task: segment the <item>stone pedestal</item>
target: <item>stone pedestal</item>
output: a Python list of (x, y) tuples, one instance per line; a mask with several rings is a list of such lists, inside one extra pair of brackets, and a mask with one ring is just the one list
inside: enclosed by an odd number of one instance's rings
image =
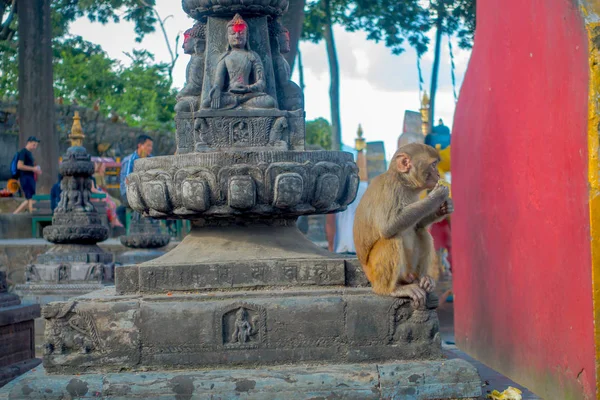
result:
[(201, 91), (196, 80), (192, 86), (199, 98), (179, 100), (177, 120), (178, 155), (138, 159), (127, 179), (127, 200), (132, 209), (149, 218), (192, 220), (192, 232), (173, 251), (146, 263), (118, 267), (115, 287), (43, 307), (46, 323), (43, 377), (32, 376), (10, 389), (16, 399), (25, 385), (36, 393), (51, 390), (120, 397), (154, 396), (183, 398), (204, 397), (235, 398), (334, 398), (462, 399), (478, 397), (482, 392), (476, 370), (465, 362), (443, 360), (437, 313), (437, 298), (431, 295), (425, 305), (416, 309), (409, 300), (373, 295), (357, 262), (327, 252), (312, 243), (295, 227), (298, 216), (343, 212), (356, 196), (359, 182), (358, 169), (350, 153), (326, 151), (304, 151), (304, 115), (302, 93), (290, 80), (289, 67), (282, 55), (289, 49), (289, 37), (278, 19), (287, 10), (288, 0), (183, 0), (184, 10), (198, 21), (186, 40), (206, 40), (205, 46), (194, 47), (203, 53), (204, 65), (191, 64), (187, 76), (203, 76)]
[(168, 245), (171, 239), (169, 235), (164, 233), (160, 225), (160, 221), (144, 217), (137, 212), (133, 211), (131, 215), (130, 225), (128, 234), (120, 237), (120, 241), (124, 246), (133, 249), (120, 255), (116, 261), (119, 265), (134, 265), (149, 261), (164, 255), (166, 251), (160, 250)]
[(40, 317), (40, 306), (37, 304), (21, 304), (20, 298), (16, 295), (7, 292), (6, 276), (4, 272), (0, 272), (0, 387), (40, 364), (41, 360), (35, 358), (34, 337), (34, 319)]

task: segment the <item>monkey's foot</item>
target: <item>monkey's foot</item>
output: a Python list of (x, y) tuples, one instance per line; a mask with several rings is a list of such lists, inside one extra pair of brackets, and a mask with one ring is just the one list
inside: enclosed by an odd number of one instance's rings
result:
[(426, 276), (425, 276), (420, 279), (419, 286), (428, 293), (432, 293), (436, 286), (436, 284), (432, 277)]
[(407, 285), (401, 286), (391, 293), (392, 297), (406, 298), (410, 298), (414, 303), (415, 308), (419, 308), (424, 306), (427, 296), (427, 292), (418, 284), (411, 284)]

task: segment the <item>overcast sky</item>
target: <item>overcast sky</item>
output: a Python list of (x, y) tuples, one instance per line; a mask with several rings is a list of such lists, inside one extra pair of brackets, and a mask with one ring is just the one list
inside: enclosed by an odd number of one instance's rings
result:
[[(350, 33), (336, 26), (335, 33), (341, 73), (341, 107), (342, 139), (345, 144), (353, 146), (358, 124), (362, 124), (367, 141), (384, 140), (388, 157), (396, 150), (397, 137), (401, 134), (405, 109), (417, 111), (420, 105), (417, 63), (416, 53), (411, 49), (396, 57), (381, 43), (368, 42), (363, 32)], [(71, 32), (87, 40), (101, 45), (110, 56), (126, 63), (129, 59), (122, 53), (137, 48), (144, 48), (155, 54), (157, 61), (169, 61), (170, 58), (163, 35), (160, 31), (146, 37), (142, 43), (135, 43), (132, 24), (126, 22), (104, 25), (90, 22), (86, 19), (80, 19), (71, 25)], [(316, 44), (302, 42), (300, 46), (303, 58), (305, 73), (305, 96), (307, 120), (323, 117), (330, 120), (328, 60), (324, 43)], [(436, 120), (440, 117), (451, 127), (455, 105), (452, 88), (448, 42), (445, 38), (442, 48), (442, 59), (436, 108)], [(166, 23), (167, 32), (173, 43), (177, 34), (192, 26), (194, 22), (181, 10), (181, 3), (170, 0), (157, 0), (157, 8), (162, 18), (172, 15)], [(454, 46), (457, 86), (459, 90), (467, 65), (470, 53)], [(179, 88), (185, 84), (185, 70), (189, 57), (182, 53), (174, 70), (174, 85)], [(430, 78), (433, 55), (431, 51), (421, 61), (426, 90), (429, 91)], [(296, 68), (292, 80), (299, 82)]]

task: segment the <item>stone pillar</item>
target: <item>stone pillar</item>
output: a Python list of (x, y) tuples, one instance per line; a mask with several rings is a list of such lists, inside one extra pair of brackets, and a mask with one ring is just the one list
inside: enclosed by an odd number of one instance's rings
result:
[(0, 271), (0, 388), (8, 382), (40, 364), (41, 360), (35, 358), (34, 333), (34, 319), (40, 317), (40, 306), (36, 304), (27, 305), (23, 304), (17, 295), (8, 293), (5, 272)]

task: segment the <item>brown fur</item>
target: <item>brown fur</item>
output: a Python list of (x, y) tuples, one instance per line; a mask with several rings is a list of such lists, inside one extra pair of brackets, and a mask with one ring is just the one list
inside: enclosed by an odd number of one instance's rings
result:
[[(435, 164), (439, 157), (434, 147), (413, 143), (399, 148), (392, 160), (389, 170), (372, 180), (357, 209), (354, 224), (354, 240), (358, 258), (376, 294), (392, 295), (402, 286), (413, 283), (426, 276), (436, 278), (438, 273), (436, 266), (433, 239), (426, 227), (436, 221), (441, 206), (447, 198), (447, 190), (436, 187), (428, 197), (419, 201), (419, 194), (439, 178)], [(409, 170), (403, 172), (403, 159), (410, 164)]]

